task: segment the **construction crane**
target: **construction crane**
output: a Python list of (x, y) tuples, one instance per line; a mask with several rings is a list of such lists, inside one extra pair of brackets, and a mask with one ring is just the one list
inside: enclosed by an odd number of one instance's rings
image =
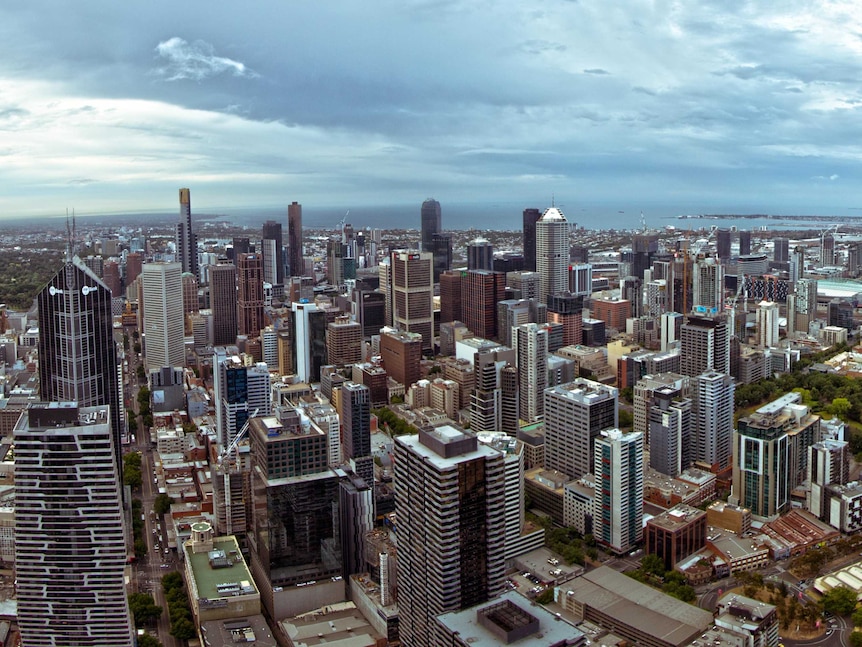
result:
[(246, 435), (252, 419), (258, 415), (259, 407), (249, 416), (226, 449), (224, 449), (217, 459), (217, 469), (222, 471), (224, 479), (225, 527), (225, 531), (227, 535), (232, 534), (232, 519), (231, 504), (230, 481), (230, 465), (224, 463), (225, 459), (235, 450)]

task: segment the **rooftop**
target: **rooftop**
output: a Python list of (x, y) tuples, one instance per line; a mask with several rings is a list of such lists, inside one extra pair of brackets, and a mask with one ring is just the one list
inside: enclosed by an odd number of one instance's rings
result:
[(375, 647), (382, 637), (367, 621), (351, 601), (328, 606), (306, 614), (282, 621), (281, 625), (295, 647), (310, 647), (324, 644), (328, 647)]
[(668, 530), (675, 530), (683, 527), (698, 519), (706, 516), (706, 512), (685, 504), (678, 504), (669, 510), (649, 520), (650, 525), (659, 527)]
[(258, 592), (248, 568), (243, 559), (234, 535), (214, 538), (212, 551), (193, 553), (190, 545), (184, 546), (185, 556), (194, 577), (194, 587), (198, 600), (216, 600), (222, 598), (233, 598), (244, 595), (254, 595)]

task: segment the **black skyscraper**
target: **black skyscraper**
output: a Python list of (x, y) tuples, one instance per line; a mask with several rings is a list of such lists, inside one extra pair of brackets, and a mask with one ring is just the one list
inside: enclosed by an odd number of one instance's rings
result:
[(536, 224), (541, 216), (539, 209), (533, 208), (528, 208), (523, 211), (523, 249), (524, 265), (523, 269), (526, 271), (536, 271)]
[(304, 276), (304, 263), (302, 251), (302, 206), (294, 201), (288, 206), (288, 263), (290, 276)]
[(441, 221), (441, 210), (440, 203), (433, 199), (429, 198), (422, 203), (421, 210), (421, 251), (432, 252), (432, 242), (433, 234), (441, 232), (442, 228)]
[(176, 251), (178, 259), (182, 265), (182, 271), (190, 273), (198, 278), (197, 239), (192, 229), (192, 223), (190, 205), (190, 190), (182, 187), (179, 191), (180, 210), (179, 221), (176, 226)]
[[(282, 224), (268, 219), (263, 225), (262, 230), (262, 250), (266, 259), (269, 255), (269, 250), (270, 244), (274, 249), (274, 258), (272, 259), (275, 269), (275, 284), (283, 285), (285, 272), (284, 269), (284, 252), (283, 247)], [(274, 244), (267, 243), (267, 241), (274, 241)]]
[(438, 284), (440, 275), (451, 268), (453, 255), (452, 240), (452, 235), (449, 233), (440, 233), (432, 234), (432, 240), (431, 249), (433, 256), (433, 281)]

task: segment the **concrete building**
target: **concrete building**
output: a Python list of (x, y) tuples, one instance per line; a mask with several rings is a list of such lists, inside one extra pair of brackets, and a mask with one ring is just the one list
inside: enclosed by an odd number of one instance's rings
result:
[(625, 435), (617, 429), (602, 430), (595, 440), (594, 461), (594, 474), (596, 486), (593, 516), (593, 534), (598, 544), (617, 554), (622, 554), (630, 550), (642, 540), (643, 535), (644, 455), (644, 435), (636, 431)]
[(710, 316), (691, 316), (687, 322), (681, 326), (681, 373), (693, 377), (711, 369), (728, 375), (730, 371), (730, 336), (727, 325), (722, 315)]
[(580, 294), (568, 292), (549, 296), (547, 306), (547, 322), (559, 324), (563, 327), (563, 346), (582, 344), (583, 338), (583, 309), (584, 297)]
[(758, 304), (757, 315), (757, 342), (758, 346), (765, 348), (777, 347), (779, 339), (779, 305), (774, 302), (762, 301)]
[(604, 321), (607, 327), (619, 331), (624, 331), (626, 328), (626, 320), (633, 316), (631, 301), (626, 299), (612, 298), (596, 298), (591, 300), (590, 311), (592, 317)]
[(182, 187), (179, 191), (179, 221), (176, 226), (175, 242), (177, 257), (181, 265), (181, 271), (191, 273), (195, 278), (199, 276), (197, 248), (197, 238), (193, 230), (190, 205), (190, 190)]
[(421, 429), (418, 435), (400, 436), (395, 440), (395, 472), (396, 508), (398, 515), (398, 564), (400, 635), (404, 645), (423, 645), (442, 644), (443, 635), (435, 617), (447, 612), (460, 610), (491, 599), (502, 592), (505, 578), (505, 471), (503, 454), (478, 442), (474, 435), (450, 424), (438, 428)]
[(536, 270), (540, 276), (540, 300), (547, 302), (548, 295), (568, 291), (568, 224), (562, 212), (554, 206), (545, 211), (536, 224)]
[(230, 345), (235, 344), (238, 331), (237, 298), (237, 283), (236, 266), (230, 263), (222, 263), (209, 267), (209, 275), (210, 303), (212, 312), (213, 346)]
[(718, 263), (716, 258), (707, 257), (698, 260), (694, 265), (692, 311), (700, 313), (714, 313), (723, 311), (724, 301), (724, 265)]
[(715, 621), (716, 626), (729, 630), (746, 637), (746, 647), (778, 647), (780, 641), (779, 634), (779, 625), (776, 607), (772, 605), (734, 593), (727, 593), (718, 600)]
[(714, 370), (709, 370), (697, 376), (692, 380), (692, 394), (694, 418), (695, 422), (694, 431), (695, 461), (709, 465), (715, 470), (720, 470), (730, 465), (733, 453), (733, 442), (734, 425), (733, 421), (735, 384), (732, 377)]
[(433, 284), (433, 255), (429, 252), (419, 252), (395, 251), (389, 256), (392, 274), (391, 289), (392, 317), (393, 325), (401, 331), (416, 333), (422, 336), (422, 349), (431, 349), (434, 335)]
[(663, 559), (666, 570), (670, 570), (687, 557), (699, 551), (706, 545), (707, 527), (707, 516), (706, 512), (684, 504), (680, 504), (667, 511), (648, 520), (645, 529), (645, 554), (655, 554)]
[(250, 254), (240, 254), (237, 260), (237, 285), (238, 331), (240, 335), (245, 335), (252, 338), (258, 336), (265, 325), (264, 318), (264, 268), (263, 257), (259, 254), (254, 253)]
[(143, 296), (142, 321), (141, 331), (144, 336), (144, 353), (147, 369), (185, 365), (183, 301), (177, 296), (182, 294), (182, 267), (180, 263), (148, 263), (143, 265), (141, 276)]
[(422, 356), (423, 338), (418, 332), (381, 331), (380, 340), (380, 353), (383, 365), (387, 373), (391, 378), (407, 387), (419, 379), (420, 373), (420, 361)]
[(498, 338), (498, 302), (505, 300), (505, 274), (484, 269), (469, 270), (462, 280), (462, 317), (469, 330), (479, 337), (489, 339)]
[(808, 462), (806, 479), (810, 485), (807, 495), (807, 506), (809, 511), (822, 520), (828, 521), (830, 509), (830, 486), (846, 484), (849, 480), (850, 453), (847, 441), (826, 439), (818, 442), (808, 448)]
[(288, 268), (291, 277), (301, 277), (305, 276), (303, 252), (302, 215), (302, 209), (301, 205), (295, 201), (288, 205), (288, 235), (287, 254)]
[(213, 363), (214, 401), (213, 405), (216, 411), (216, 417), (218, 440), (225, 447), (230, 444), (247, 419), (257, 411), (258, 416), (269, 415), (271, 410), (271, 399), (270, 395), (271, 377), (266, 364), (260, 363), (250, 366), (245, 366), (238, 355), (231, 353), (227, 347), (214, 348)]
[(518, 374), (519, 402), (519, 416), (528, 423), (536, 422), (544, 417), (544, 403), (543, 394), (547, 384), (547, 363), (548, 341), (547, 331), (534, 323), (527, 323), (513, 329), (513, 343)]
[(338, 366), (357, 363), (363, 361), (362, 327), (359, 323), (351, 321), (349, 316), (338, 316), (334, 322), (328, 324), (326, 337), (327, 347), (327, 363)]
[(467, 248), (468, 271), (475, 270), (493, 270), (493, 245), (486, 239), (479, 237), (468, 243)]

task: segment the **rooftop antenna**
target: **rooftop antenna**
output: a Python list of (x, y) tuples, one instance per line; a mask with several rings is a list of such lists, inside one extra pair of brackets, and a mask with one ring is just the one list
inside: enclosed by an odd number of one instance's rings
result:
[(70, 221), (69, 209), (67, 207), (66, 212), (66, 222), (67, 244), (66, 254), (67, 258), (67, 262), (71, 262), (76, 254), (76, 229), (74, 208), (72, 212)]

